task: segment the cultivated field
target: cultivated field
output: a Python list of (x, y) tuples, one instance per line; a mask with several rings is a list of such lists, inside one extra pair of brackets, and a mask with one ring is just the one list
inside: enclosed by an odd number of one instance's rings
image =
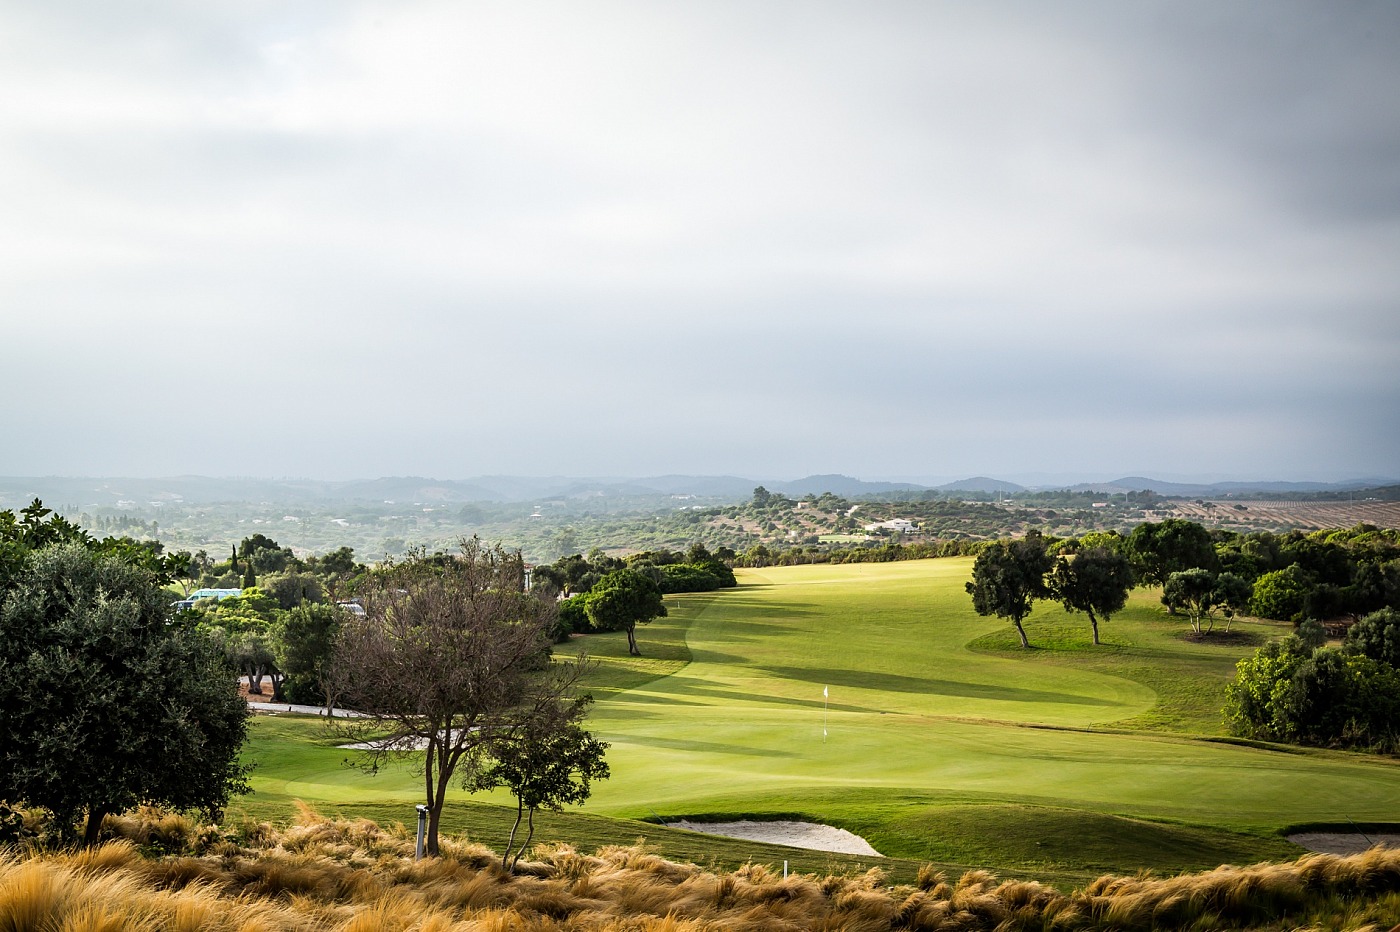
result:
[(1381, 528), (1400, 529), (1400, 502), (1375, 500), (1349, 501), (1246, 501), (1217, 500), (1196, 502), (1185, 501), (1173, 502), (1170, 510), (1158, 512), (1153, 518), (1172, 517), (1183, 518), (1207, 525), (1242, 531), (1265, 530), (1315, 530), (1352, 527), (1360, 523), (1370, 524)]
[[(1103, 627), (1105, 646), (1090, 647), (1087, 625), (1054, 605), (1041, 605), (1027, 627), (1036, 650), (1021, 653), (1009, 625), (975, 616), (962, 586), (972, 568), (969, 558), (883, 564), (794, 567), (742, 572), (740, 589), (680, 599), (671, 616), (639, 631), (644, 658), (633, 661), (615, 635), (581, 639), (599, 660), (592, 727), (609, 742), (613, 779), (598, 785), (584, 813), (545, 822), (545, 838), (565, 835), (584, 844), (631, 841), (641, 834), (676, 858), (780, 861), (811, 869), (854, 860), (709, 839), (623, 820), (779, 816), (821, 820), (856, 832), (911, 871), (920, 859), (1071, 880), (1107, 870), (1196, 869), (1298, 855), (1280, 831), (1301, 823), (1385, 822), (1400, 813), (1400, 769), (1395, 762), (1351, 754), (1256, 747), (1224, 741), (1218, 708), (1235, 661), (1281, 628), (1242, 622), (1230, 644), (1191, 642), (1184, 622), (1165, 616), (1151, 593), (1137, 593), (1128, 609)], [(251, 751), (259, 794), (240, 804), (255, 815), (289, 815), (294, 797), (344, 813), (408, 821), (421, 789), (407, 769), (370, 777), (342, 765), (347, 755), (306, 720), (259, 721)], [(471, 829), (475, 840), (498, 844), (508, 813), (485, 802), (449, 804), (447, 827)]]

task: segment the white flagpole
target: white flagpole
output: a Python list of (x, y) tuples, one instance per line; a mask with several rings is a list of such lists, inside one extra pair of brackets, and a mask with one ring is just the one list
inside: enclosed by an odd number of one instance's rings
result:
[(826, 743), (827, 733), (827, 712), (829, 693), (829, 687), (824, 685), (823, 690), (824, 703), (823, 701), (823, 743)]

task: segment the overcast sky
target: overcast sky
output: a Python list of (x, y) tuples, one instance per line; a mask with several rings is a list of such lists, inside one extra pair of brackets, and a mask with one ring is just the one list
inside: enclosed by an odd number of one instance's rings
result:
[(830, 471), (870, 478), (1048, 474), (1335, 479), (1400, 473), (1400, 8), (1389, 2), (1158, 3), (482, 2), (7, 2), (0, 3), (0, 474), (299, 476), (645, 475), (672, 472), (789, 478)]

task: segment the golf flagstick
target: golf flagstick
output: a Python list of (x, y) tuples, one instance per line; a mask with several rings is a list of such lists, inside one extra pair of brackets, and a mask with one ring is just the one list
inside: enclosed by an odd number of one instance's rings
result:
[(823, 743), (826, 743), (827, 733), (827, 709), (829, 694), (829, 687), (824, 685), (823, 690), (824, 703), (823, 701)]

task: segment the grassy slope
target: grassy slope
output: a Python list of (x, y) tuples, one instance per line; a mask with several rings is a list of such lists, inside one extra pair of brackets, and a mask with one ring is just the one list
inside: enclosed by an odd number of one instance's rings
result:
[[(888, 855), (1035, 872), (1195, 868), (1297, 854), (1276, 832), (1298, 822), (1386, 820), (1400, 809), (1400, 771), (1393, 763), (1344, 754), (1291, 753), (1199, 740), (1220, 733), (1219, 707), (1234, 661), (1271, 630), (1242, 624), (1243, 644), (1191, 644), (1146, 593), (1104, 627), (1105, 646), (1091, 648), (1086, 625), (1052, 605), (1041, 606), (1028, 625), (1036, 651), (1020, 652), (1005, 624), (975, 616), (962, 589), (971, 561), (955, 559), (876, 565), (795, 567), (744, 573), (739, 591), (684, 597), (672, 616), (642, 630), (643, 661), (628, 660), (613, 635), (586, 639), (600, 663), (594, 678), (594, 728), (609, 742), (613, 779), (598, 786), (587, 812), (629, 819), (688, 816), (803, 815), (853, 829)], [(407, 771), (370, 778), (340, 765), (347, 752), (290, 739), (298, 725), (260, 722), (254, 753), (261, 763), (255, 812), (270, 812), (294, 797), (354, 806), (395, 804), (409, 815), (419, 787)], [(586, 828), (587, 835), (631, 842), (637, 823)], [(459, 809), (463, 823), (485, 824), (495, 809)], [(649, 837), (675, 845), (677, 834), (648, 828)], [(749, 850), (723, 842), (722, 858)]]

